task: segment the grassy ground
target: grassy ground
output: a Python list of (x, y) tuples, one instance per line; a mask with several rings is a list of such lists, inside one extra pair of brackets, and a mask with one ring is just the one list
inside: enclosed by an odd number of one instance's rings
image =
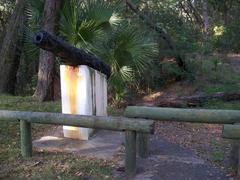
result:
[[(112, 173), (112, 166), (113, 166), (111, 162), (100, 161), (92, 159), (91, 160), (71, 154), (55, 153), (34, 153), (33, 158), (29, 159), (23, 159), (20, 154), (20, 142), (19, 123), (13, 123), (1, 122), (0, 125), (0, 179), (70, 179), (114, 179), (111, 177)], [(40, 103), (35, 100), (31, 97), (18, 97), (8, 96), (0, 96), (0, 108), (1, 110), (5, 109), (9, 110), (49, 112), (60, 112), (61, 107), (59, 102)], [(33, 137), (39, 136), (41, 134), (47, 129), (49, 129), (50, 125), (41, 125), (33, 124)]]

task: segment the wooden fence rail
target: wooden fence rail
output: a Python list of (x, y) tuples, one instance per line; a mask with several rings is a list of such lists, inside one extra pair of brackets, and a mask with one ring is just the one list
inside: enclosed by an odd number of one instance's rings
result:
[(224, 125), (223, 127), (223, 131), (222, 136), (223, 138), (234, 139), (240, 139), (240, 124), (229, 125), (228, 123), (228, 125)]
[[(240, 138), (240, 110), (217, 110), (195, 109), (191, 109), (169, 108), (151, 107), (135, 106), (128, 106), (125, 111), (124, 114), (126, 117), (137, 118), (153, 119), (159, 121), (172, 121), (181, 122), (202, 123), (225, 124), (223, 130), (222, 137), (225, 138), (234, 139), (238, 150), (235, 152), (233, 151), (231, 156), (238, 157), (239, 164), (237, 164), (238, 170), (238, 176), (240, 180), (240, 146), (239, 142)], [(146, 134), (138, 133), (137, 145), (142, 149), (138, 151), (140, 157), (146, 158), (148, 154), (148, 135)]]
[(148, 107), (128, 106), (130, 107), (127, 107), (124, 114), (126, 117), (152, 119), (162, 121), (173, 121), (182, 122), (201, 123), (222, 124), (228, 124), (239, 123), (240, 121), (240, 111), (238, 110), (217, 110), (195, 109), (190, 109), (170, 108)]
[(134, 119), (122, 117), (116, 117), (94, 116), (72, 115), (68, 114), (54, 113), (32, 112), (10, 111), (0, 110), (0, 121), (7, 121), (9, 122), (20, 121), (21, 141), (21, 152), (24, 157), (31, 157), (32, 153), (32, 144), (31, 127), (31, 123), (50, 124), (65, 125), (83, 127), (89, 128), (110, 130), (117, 131), (125, 131), (125, 152), (125, 165), (126, 175), (127, 179), (131, 179), (135, 176), (136, 170), (136, 137), (137, 132), (142, 134), (149, 133), (154, 133), (154, 121), (152, 121), (141, 119)]
[(125, 131), (125, 130), (141, 132), (146, 133), (153, 133), (154, 129), (153, 121), (149, 121), (149, 122), (143, 119), (133, 119), (122, 117), (113, 117), (107, 116), (109, 117), (101, 116), (93, 116), (77, 115), (67, 114), (55, 113), (35, 112), (13, 111), (0, 110), (0, 121), (2, 120), (13, 121), (20, 120), (24, 120), (30, 123), (51, 124), (62, 125), (91, 128), (96, 129), (101, 129), (117, 131)]

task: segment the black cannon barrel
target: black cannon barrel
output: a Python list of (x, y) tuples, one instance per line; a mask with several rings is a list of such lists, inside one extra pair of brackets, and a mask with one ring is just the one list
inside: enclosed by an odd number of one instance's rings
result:
[(92, 54), (88, 53), (81, 49), (74, 47), (62, 39), (47, 32), (43, 30), (37, 32), (34, 37), (33, 40), (34, 44), (43, 49), (51, 52), (56, 56), (61, 58), (64, 64), (73, 66), (82, 65), (86, 65), (94, 69), (99, 71), (104, 74), (109, 78), (111, 74), (111, 71), (109, 66), (101, 60)]

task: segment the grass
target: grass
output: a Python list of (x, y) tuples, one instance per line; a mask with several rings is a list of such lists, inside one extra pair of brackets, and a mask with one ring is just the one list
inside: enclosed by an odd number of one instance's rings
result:
[(23, 159), (19, 156), (15, 158), (13, 163), (13, 160), (6, 163), (2, 164), (0, 172), (0, 179), (112, 179), (111, 174), (112, 168), (111, 170), (111, 166), (110, 162), (91, 159), (87, 159), (76, 155), (71, 154), (67, 154), (61, 153), (62, 154), (54, 153), (35, 153), (37, 154), (30, 159)]
[[(23, 159), (20, 154), (20, 142), (19, 123), (15, 123), (1, 122), (0, 125), (0, 179), (113, 179), (112, 174), (112, 162), (99, 161), (94, 159), (87, 159), (83, 157), (79, 157), (78, 155), (58, 153), (36, 153), (36, 151), (31, 159)], [(52, 112), (61, 112), (61, 102), (52, 102), (40, 103), (31, 97), (20, 97), (5, 95), (0, 95), (0, 109), (10, 110), (25, 111)], [(50, 125), (45, 125), (33, 124), (32, 133), (35, 138), (40, 131), (42, 133), (51, 127)]]
[(29, 96), (25, 97), (14, 96), (6, 95), (0, 95), (0, 109), (5, 110), (3, 109), (9, 110), (28, 111), (47, 112), (61, 112), (61, 104), (59, 101), (55, 102), (50, 102), (40, 103), (36, 100), (33, 98)]

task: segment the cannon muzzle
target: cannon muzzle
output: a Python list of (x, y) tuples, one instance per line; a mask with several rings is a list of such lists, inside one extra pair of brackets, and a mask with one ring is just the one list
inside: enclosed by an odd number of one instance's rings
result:
[(36, 45), (38, 45), (42, 42), (43, 38), (44, 37), (42, 32), (37, 32), (39, 33), (35, 33), (37, 34), (35, 35), (33, 40)]

